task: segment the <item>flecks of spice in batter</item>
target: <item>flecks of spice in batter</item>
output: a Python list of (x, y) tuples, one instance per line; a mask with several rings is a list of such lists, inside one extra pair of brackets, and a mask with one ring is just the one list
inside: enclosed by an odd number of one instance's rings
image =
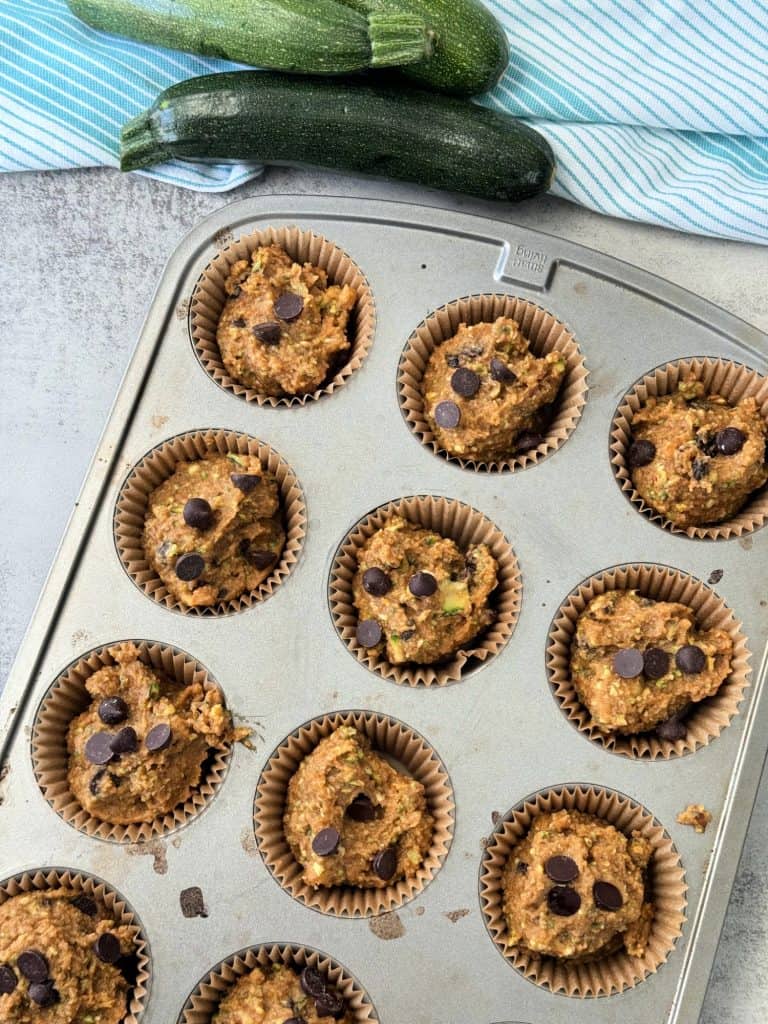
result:
[(448, 912), (444, 912), (444, 916), (448, 918), (451, 923), (455, 923), (462, 918), (470, 914), (470, 910), (467, 908), (462, 908)]
[(386, 941), (400, 938), (405, 934), (406, 930), (397, 912), (391, 912), (375, 917), (369, 918), (369, 929), (379, 938)]
[(152, 856), (153, 860), (153, 870), (160, 875), (165, 875), (168, 870), (166, 843), (159, 839), (155, 839), (148, 842), (132, 844), (126, 847), (126, 851), (129, 855)]

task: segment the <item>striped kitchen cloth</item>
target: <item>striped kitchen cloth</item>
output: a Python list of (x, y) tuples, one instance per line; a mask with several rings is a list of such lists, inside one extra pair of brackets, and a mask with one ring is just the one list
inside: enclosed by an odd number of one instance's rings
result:
[[(508, 32), (513, 56), (500, 83), (482, 102), (528, 120), (550, 140), (559, 162), (553, 193), (604, 213), (693, 232), (768, 244), (768, 0), (485, 0)], [(116, 164), (120, 125), (146, 107), (167, 86), (186, 77), (237, 67), (231, 63), (176, 53), (102, 35), (77, 22), (63, 0), (0, 0), (0, 171)], [(261, 172), (257, 164), (213, 165), (175, 162), (142, 173), (189, 188), (213, 191), (230, 189)]]

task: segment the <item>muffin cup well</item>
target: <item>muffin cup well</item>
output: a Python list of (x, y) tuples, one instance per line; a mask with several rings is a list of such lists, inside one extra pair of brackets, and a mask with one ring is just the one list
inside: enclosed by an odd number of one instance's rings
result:
[[(218, 253), (206, 267), (196, 285), (190, 305), (189, 324), (191, 339), (199, 361), (210, 377), (222, 388), (248, 401), (273, 407), (299, 405), (332, 393), (342, 387), (363, 362), (372, 344), (375, 327), (375, 309), (371, 288), (361, 270), (343, 250), (323, 237), (294, 227), (271, 227), (245, 235)], [(216, 337), (219, 320), (226, 300), (224, 285), (231, 268), (238, 261), (249, 258), (258, 247), (277, 243), (295, 261), (302, 264), (308, 262), (325, 270), (330, 284), (353, 286), (357, 289), (358, 298), (349, 320), (347, 331), (351, 346), (345, 361), (322, 387), (310, 394), (279, 397), (265, 395), (231, 378), (223, 363)]]
[[(419, 440), (436, 454), (467, 469), (483, 471), (511, 471), (531, 466), (550, 455), (562, 446), (576, 427), (586, 401), (588, 373), (579, 347), (568, 328), (547, 311), (527, 300), (504, 294), (482, 294), (458, 299), (438, 309), (415, 328), (401, 357), (398, 372), (398, 393), (402, 411), (410, 428)], [(423, 395), (423, 379), (430, 357), (438, 346), (455, 335), (462, 324), (472, 325), (495, 321), (500, 315), (517, 321), (534, 354), (539, 358), (554, 350), (562, 351), (567, 368), (543, 442), (535, 450), (492, 462), (459, 458), (439, 448), (425, 414)]]
[[(258, 783), (254, 805), (254, 826), (257, 845), (266, 866), (284, 890), (295, 899), (312, 909), (331, 915), (353, 918), (382, 914), (396, 909), (419, 894), (438, 872), (448, 853), (453, 835), (455, 806), (452, 786), (445, 767), (437, 754), (422, 736), (397, 719), (369, 711), (341, 711), (313, 719), (297, 729), (280, 744), (268, 760)], [(313, 889), (301, 879), (302, 866), (295, 859), (285, 837), (283, 821), (289, 782), (302, 760), (312, 752), (321, 740), (345, 724), (353, 726), (370, 739), (374, 750), (392, 759), (398, 766), (424, 786), (428, 810), (435, 820), (432, 843), (417, 874), (380, 889), (343, 886)]]
[(708, 394), (719, 394), (732, 404), (748, 397), (756, 398), (762, 416), (768, 420), (768, 378), (738, 363), (723, 359), (702, 357), (676, 360), (661, 365), (636, 382), (623, 398), (613, 417), (610, 439), (611, 464), (618, 483), (630, 502), (650, 521), (669, 532), (693, 539), (717, 540), (743, 536), (760, 528), (768, 521), (768, 486), (754, 492), (737, 515), (726, 521), (708, 526), (677, 526), (646, 503), (634, 486), (627, 460), (628, 449), (632, 442), (632, 422), (635, 415), (651, 398), (675, 394), (680, 382), (694, 379), (702, 382)]
[(354, 976), (344, 967), (326, 954), (310, 947), (292, 944), (277, 943), (256, 945), (242, 950), (222, 961), (201, 980), (190, 995), (178, 1019), (178, 1024), (211, 1024), (221, 1001), (241, 978), (257, 967), (267, 968), (273, 964), (284, 964), (300, 971), (305, 965), (315, 968), (335, 986), (346, 1001), (355, 1022), (377, 1022), (379, 1018), (368, 995)]
[[(512, 809), (501, 821), (487, 843), (480, 868), (480, 901), (485, 924), (494, 943), (507, 961), (529, 980), (549, 991), (582, 998), (624, 992), (657, 971), (668, 958), (680, 935), (685, 916), (687, 886), (679, 856), (668, 834), (645, 808), (615, 791), (587, 785), (567, 785), (548, 789), (532, 795)], [(576, 962), (539, 955), (507, 943), (507, 925), (503, 909), (503, 877), (506, 864), (515, 846), (524, 838), (537, 815), (555, 812), (562, 809), (575, 810), (601, 818), (628, 836), (636, 830), (652, 844), (653, 852), (647, 876), (649, 897), (654, 906), (654, 916), (647, 949), (643, 957), (632, 957), (623, 948), (593, 959)]]
[[(329, 602), (333, 622), (342, 641), (359, 662), (382, 677), (409, 686), (440, 686), (460, 680), (474, 668), (500, 652), (511, 636), (519, 615), (522, 593), (522, 579), (514, 551), (500, 530), (483, 514), (457, 500), (427, 495), (417, 495), (389, 502), (364, 516), (348, 533), (337, 550), (331, 569), (329, 584)], [(357, 551), (392, 515), (399, 515), (411, 522), (453, 540), (462, 550), (479, 543), (487, 544), (499, 566), (498, 586), (491, 599), (496, 615), (494, 622), (468, 646), (441, 663), (432, 665), (393, 665), (377, 652), (362, 647), (355, 638), (358, 616), (353, 597), (353, 581), (358, 562)]]
[[(127, 825), (104, 822), (90, 815), (82, 806), (70, 789), (68, 778), (67, 732), (71, 721), (88, 707), (92, 699), (85, 689), (86, 680), (101, 668), (115, 663), (110, 652), (118, 644), (110, 644), (93, 650), (71, 665), (56, 679), (39, 706), (32, 730), (31, 753), (34, 772), (43, 796), (64, 821), (89, 836), (121, 843), (139, 843), (170, 832), (184, 825), (198, 815), (215, 795), (224, 780), (231, 756), (231, 745), (213, 748), (204, 766), (201, 781), (185, 801), (170, 812), (151, 821)], [(139, 648), (141, 660), (149, 666), (163, 672), (172, 680), (184, 686), (199, 682), (206, 689), (219, 689), (205, 668), (183, 651), (171, 646), (143, 641), (131, 641)]]
[(123, 1024), (137, 1024), (143, 1017), (151, 982), (151, 968), (148, 943), (136, 914), (119, 893), (107, 883), (94, 876), (71, 869), (43, 867), (37, 870), (20, 873), (0, 882), (0, 904), (23, 893), (63, 888), (86, 894), (98, 903), (102, 904), (118, 924), (131, 927), (136, 949), (136, 978), (129, 980), (129, 990), (126, 1015), (123, 1019)]
[[(121, 487), (115, 507), (113, 526), (116, 548), (123, 567), (130, 578), (143, 593), (165, 607), (187, 614), (211, 616), (241, 611), (269, 597), (294, 569), (300, 554), (307, 528), (307, 512), (303, 493), (297, 477), (286, 461), (267, 444), (247, 435), (230, 431), (211, 429), (180, 434), (162, 443), (147, 453), (134, 467)], [(277, 481), (286, 540), (279, 562), (269, 576), (254, 590), (246, 592), (235, 598), (206, 607), (185, 607), (175, 599), (147, 560), (143, 544), (143, 532), (150, 494), (174, 473), (178, 463), (200, 459), (207, 455), (228, 455), (257, 455), (264, 470), (272, 474)]]
[[(546, 661), (549, 680), (562, 711), (581, 733), (608, 750), (631, 758), (666, 759), (690, 753), (706, 745), (724, 730), (736, 714), (749, 682), (749, 650), (739, 622), (724, 601), (710, 588), (694, 577), (667, 566), (651, 564), (628, 564), (612, 568), (589, 578), (572, 591), (560, 607), (551, 625), (547, 640)], [(653, 732), (628, 735), (603, 732), (593, 725), (588, 709), (581, 702), (571, 679), (570, 660), (579, 617), (593, 598), (613, 590), (637, 590), (644, 596), (655, 600), (681, 603), (693, 609), (698, 629), (724, 628), (734, 642), (731, 672), (714, 696), (693, 704), (685, 719), (687, 735), (678, 741), (662, 740)]]

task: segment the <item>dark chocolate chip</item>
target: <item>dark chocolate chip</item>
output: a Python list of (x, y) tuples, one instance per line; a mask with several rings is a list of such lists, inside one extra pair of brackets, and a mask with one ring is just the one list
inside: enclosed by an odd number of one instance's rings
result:
[(100, 784), (102, 779), (106, 773), (106, 769), (102, 768), (96, 771), (92, 776), (89, 783), (89, 789), (92, 795), (97, 796), (100, 789)]
[(375, 854), (372, 863), (372, 868), (375, 874), (383, 880), (388, 881), (394, 876), (397, 866), (397, 857), (393, 848), (389, 847)]
[(459, 395), (466, 398), (470, 398), (477, 394), (480, 387), (480, 378), (478, 374), (472, 370), (467, 368), (459, 368), (452, 374), (451, 381), (451, 387), (454, 392)]
[(416, 629), (408, 629), (403, 631), (400, 635), (402, 640), (406, 642), (411, 640), (416, 634)]
[(341, 996), (332, 990), (326, 989), (322, 994), (315, 997), (314, 1000), (316, 1009), (319, 1016), (330, 1016), (336, 1019), (343, 1016), (346, 1008), (346, 1004)]
[(231, 325), (236, 328), (244, 328), (246, 325), (246, 321), (241, 317), (231, 321)]
[(43, 982), (47, 980), (49, 976), (49, 966), (47, 960), (43, 954), (35, 950), (25, 950), (18, 956), (17, 963), (18, 968), (22, 975), (30, 982)]
[(126, 726), (117, 733), (112, 739), (111, 745), (112, 749), (115, 754), (127, 754), (135, 752), (138, 747), (138, 738), (135, 729), (130, 726)]
[(577, 864), (571, 857), (563, 855), (556, 855), (548, 859), (544, 865), (544, 871), (551, 880), (560, 883), (566, 883), (574, 881), (579, 875), (579, 869)]
[(261, 476), (257, 474), (235, 473), (231, 473), (230, 478), (233, 485), (245, 494), (251, 493), (258, 485), (261, 481)]
[(621, 678), (628, 679), (637, 677), (643, 672), (644, 666), (644, 660), (643, 653), (636, 649), (632, 648), (626, 648), (617, 651), (613, 658), (613, 666), (614, 670)]
[(383, 634), (380, 625), (376, 620), (369, 619), (360, 621), (357, 626), (356, 635), (357, 642), (364, 648), (370, 648), (374, 647), (381, 642)]
[(709, 463), (707, 459), (696, 457), (692, 463), (692, 476), (697, 481), (701, 481), (709, 473)]
[(660, 723), (656, 727), (656, 734), (661, 739), (673, 742), (683, 739), (687, 734), (687, 728), (684, 722), (678, 716), (673, 716), (668, 719)]
[(304, 307), (304, 300), (302, 296), (292, 292), (285, 292), (274, 302), (274, 308), (276, 316), (281, 320), (289, 322), (296, 320), (301, 314)]
[(722, 455), (730, 456), (738, 453), (746, 442), (746, 434), (738, 428), (734, 427), (727, 427), (717, 432), (715, 436), (715, 442), (718, 450)]
[(258, 323), (252, 327), (252, 333), (258, 340), (269, 346), (275, 346), (279, 344), (281, 337), (282, 330), (279, 323), (272, 321)]
[(412, 575), (409, 580), (408, 585), (409, 590), (415, 597), (428, 597), (434, 594), (437, 589), (437, 582), (435, 578), (431, 573), (421, 571)]
[(43, 982), (37, 982), (30, 984), (28, 991), (29, 999), (37, 1005), (43, 1007), (48, 1007), (54, 1005), (60, 1001), (60, 995), (52, 981), (47, 981)]
[(593, 896), (596, 906), (600, 909), (611, 912), (619, 911), (623, 904), (623, 899), (621, 893), (617, 887), (610, 883), (603, 881), (596, 881), (593, 886)]
[(170, 726), (166, 723), (160, 723), (150, 729), (145, 738), (145, 745), (148, 750), (152, 752), (156, 752), (164, 750), (170, 745), (172, 737), (172, 731)]
[(99, 717), (104, 724), (111, 725), (116, 725), (121, 723), (129, 716), (129, 708), (126, 702), (118, 696), (113, 696), (104, 699), (99, 703), (98, 712)]
[(251, 549), (248, 541), (244, 541), (241, 545), (240, 550), (244, 558), (252, 565), (259, 570), (263, 570), (270, 567), (275, 561), (277, 557), (276, 553), (267, 549)]
[(241, 294), (242, 289), (237, 284), (229, 293), (229, 298), (238, 298)]
[(458, 368), (460, 365), (460, 360), (458, 355), (452, 354), (454, 355), (447, 355), (445, 358), (446, 364), (451, 368)]
[(121, 955), (121, 950), (120, 943), (116, 936), (108, 931), (99, 936), (93, 945), (93, 949), (97, 957), (102, 961), (108, 964), (115, 964)]
[(549, 908), (552, 913), (556, 915), (565, 917), (574, 915), (579, 910), (581, 903), (581, 898), (576, 890), (568, 886), (558, 885), (549, 890), (547, 898)]
[(12, 968), (6, 964), (0, 965), (0, 995), (11, 994), (17, 986), (18, 980)]
[(675, 662), (678, 668), (683, 672), (687, 674), (700, 674), (705, 668), (707, 663), (707, 659), (705, 654), (701, 648), (695, 645), (685, 645), (676, 652), (675, 658)]
[(715, 436), (708, 433), (702, 433), (696, 436), (697, 447), (706, 455), (713, 458), (718, 452)]
[(660, 679), (668, 673), (670, 666), (670, 657), (668, 653), (660, 648), (653, 647), (647, 649), (643, 655), (643, 671), (646, 677), (656, 680)]
[(201, 530), (208, 530), (213, 524), (213, 511), (208, 501), (202, 498), (195, 497), (190, 499), (184, 504), (183, 515), (185, 523), (190, 527)]
[(526, 875), (528, 871), (529, 867), (528, 862), (519, 861), (516, 865), (516, 873), (522, 875)]
[[(123, 785), (124, 779), (120, 776), (115, 773), (110, 771), (109, 773), (109, 777), (115, 787), (118, 788)], [(121, 760), (118, 756), (115, 760)]]
[(331, 827), (323, 829), (314, 836), (312, 843), (312, 849), (315, 854), (321, 857), (329, 856), (335, 853), (338, 848), (341, 837), (337, 829)]
[(543, 443), (544, 439), (540, 433), (525, 430), (519, 433), (515, 441), (515, 450), (516, 454), (524, 454), (537, 448)]
[(314, 968), (307, 966), (301, 971), (300, 978), (300, 985), (305, 994), (313, 998), (315, 998), (325, 993), (327, 986), (325, 980), (320, 973)]
[(92, 917), (96, 915), (98, 907), (95, 901), (83, 893), (81, 893), (71, 900), (71, 905), (87, 916)]
[(455, 429), (459, 424), (461, 417), (460, 408), (452, 401), (443, 401), (436, 406), (434, 415), (437, 425), (446, 429)]
[(724, 573), (724, 569), (714, 569), (710, 574), (707, 581), (708, 585), (716, 585), (722, 580)]
[(306, 1024), (304, 1018), (296, 1017), (291, 1017), (283, 1023), (286, 1024)]
[(205, 568), (205, 562), (203, 556), (196, 552), (189, 552), (180, 556), (176, 561), (175, 570), (177, 577), (183, 581), (190, 582), (199, 578), (202, 574)]
[(650, 464), (654, 459), (656, 455), (656, 446), (649, 440), (642, 439), (633, 442), (629, 449), (627, 459), (630, 468), (641, 468)]
[(357, 795), (351, 803), (347, 806), (346, 815), (353, 820), (359, 822), (368, 822), (376, 819), (376, 807), (367, 795), (362, 793)]
[(197, 885), (183, 889), (180, 893), (180, 905), (184, 918), (194, 918), (198, 917), (207, 918), (208, 914), (204, 904), (202, 890)]
[(494, 356), (490, 362), (490, 374), (493, 379), (499, 382), (508, 383), (512, 383), (517, 380), (517, 376), (508, 366), (504, 361)]
[(97, 765), (104, 765), (109, 763), (113, 759), (114, 755), (111, 745), (113, 736), (109, 733), (103, 732), (99, 732), (90, 736), (86, 742), (84, 750), (85, 758), (89, 763)]
[(387, 594), (390, 590), (392, 586), (390, 577), (381, 569), (377, 567), (373, 567), (366, 570), (363, 574), (362, 581), (363, 587), (368, 594), (377, 597), (381, 597)]

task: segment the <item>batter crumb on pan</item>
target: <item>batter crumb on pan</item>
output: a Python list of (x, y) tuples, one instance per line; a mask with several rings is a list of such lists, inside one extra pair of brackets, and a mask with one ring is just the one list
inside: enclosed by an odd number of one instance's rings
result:
[(712, 820), (712, 814), (702, 804), (691, 804), (678, 814), (676, 819), (678, 823), (693, 827), (697, 833), (703, 834)]

